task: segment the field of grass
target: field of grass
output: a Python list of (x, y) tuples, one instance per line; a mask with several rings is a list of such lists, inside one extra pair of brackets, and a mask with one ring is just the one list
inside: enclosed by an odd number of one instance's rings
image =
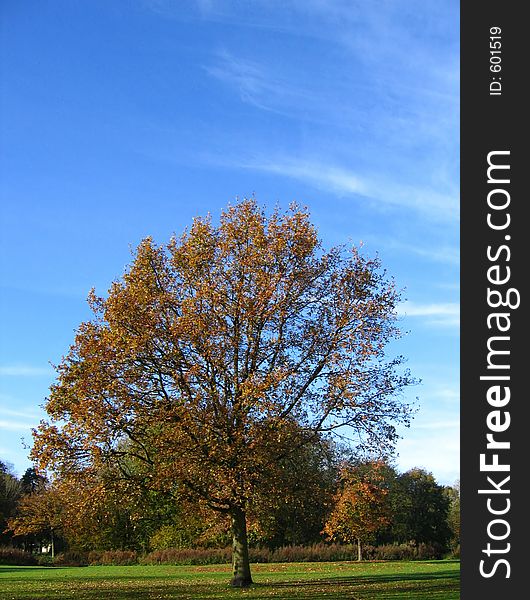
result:
[(0, 597), (4, 600), (44, 600), (58, 598), (65, 600), (167, 600), (223, 600), (237, 598), (252, 600), (282, 599), (289, 600), (316, 600), (349, 598), (359, 600), (457, 600), (459, 596), (459, 561), (423, 561), (419, 562), (353, 563), (287, 563), (253, 565), (254, 586), (246, 589), (233, 589), (229, 587), (230, 569), (229, 565), (191, 566), (104, 566), (48, 568), (0, 566)]

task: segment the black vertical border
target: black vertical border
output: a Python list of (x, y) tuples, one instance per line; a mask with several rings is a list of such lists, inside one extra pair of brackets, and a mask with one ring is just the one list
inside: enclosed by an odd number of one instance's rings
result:
[[(530, 492), (525, 491), (529, 473), (530, 424), (528, 419), (529, 387), (526, 383), (525, 370), (530, 374), (527, 341), (530, 331), (528, 315), (528, 285), (530, 253), (530, 220), (525, 218), (530, 201), (530, 154), (528, 150), (530, 101), (523, 88), (528, 87), (530, 56), (530, 24), (523, 14), (524, 3), (507, 0), (502, 2), (461, 0), (460, 13), (461, 71), (461, 398), (461, 599), (466, 600), (505, 600), (525, 597), (528, 589), (525, 580), (530, 572), (527, 548), (530, 544), (529, 525)], [(510, 441), (510, 449), (498, 451), (500, 462), (510, 464), (510, 473), (485, 473), (480, 470), (480, 454), (495, 451), (486, 449), (487, 415), (493, 408), (487, 402), (486, 393), (492, 382), (479, 380), (481, 376), (493, 374), (487, 368), (487, 340), (493, 333), (487, 326), (487, 314), (500, 311), (487, 306), (487, 269), (494, 264), (486, 254), (488, 245), (497, 248), (504, 243), (510, 246), (510, 260), (506, 263), (507, 251), (503, 252), (498, 262), (504, 275), (506, 266), (511, 268), (511, 280), (499, 289), (517, 288), (520, 292), (521, 304), (515, 311), (508, 308), (511, 323), (508, 359), (510, 380), (511, 400), (504, 410), (509, 410), (511, 420), (509, 430), (495, 437)], [(510, 227), (502, 231), (494, 231), (487, 225), (487, 196), (492, 187), (487, 181), (488, 152), (509, 149), (510, 184), (503, 187), (510, 193)], [(501, 27), (501, 72), (490, 69), (490, 31), (492, 27)], [(504, 541), (491, 540), (488, 535), (488, 524), (495, 518), (504, 519), (510, 524), (510, 534)], [(487, 481), (488, 474), (498, 482), (509, 475), (511, 479), (502, 489), (510, 489), (510, 494), (480, 495), (477, 490), (493, 487)], [(492, 497), (492, 508), (506, 507), (506, 498), (510, 498), (510, 510), (504, 516), (494, 516), (487, 508), (487, 498)], [(490, 85), (495, 76), (502, 85), (502, 95), (490, 95)], [(497, 523), (491, 530), (495, 535), (502, 536), (506, 526)], [(509, 551), (488, 555), (484, 552), (489, 542), (494, 549)], [(480, 574), (480, 560), (485, 560), (484, 570), (490, 577)], [(496, 559), (507, 559), (510, 571), (505, 563), (499, 563), (494, 570)]]

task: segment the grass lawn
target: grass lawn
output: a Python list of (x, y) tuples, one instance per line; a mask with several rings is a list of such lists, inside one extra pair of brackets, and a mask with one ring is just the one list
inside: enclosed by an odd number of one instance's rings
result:
[(321, 599), (396, 600), (400, 599), (421, 600), (454, 600), (459, 598), (460, 561), (423, 561), (419, 562), (354, 563), (350, 562), (326, 563), (285, 563), (252, 565), (254, 585), (246, 589), (233, 589), (229, 587), (230, 569), (229, 565), (193, 566), (104, 566), (52, 568), (0, 566), (0, 599), (7, 600), (38, 599), (105, 600), (169, 599), (188, 600), (218, 600), (240, 598), (256, 600), (277, 599)]

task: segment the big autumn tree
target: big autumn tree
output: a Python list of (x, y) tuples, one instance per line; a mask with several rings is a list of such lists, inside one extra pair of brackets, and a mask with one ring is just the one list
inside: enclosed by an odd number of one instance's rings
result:
[(120, 464), (121, 474), (144, 486), (168, 493), (187, 494), (230, 517), (233, 537), (233, 586), (246, 586), (251, 583), (245, 515), (261, 485), (271, 490), (282, 460), (295, 450), (343, 428), (361, 444), (390, 445), (396, 439), (395, 423), (408, 423), (409, 411), (399, 392), (412, 380), (400, 367), (402, 358), (385, 358), (385, 345), (397, 335), (395, 308), (400, 296), (375, 259), (364, 258), (356, 249), (324, 249), (306, 211), (292, 205), (286, 213), (277, 209), (268, 216), (254, 199), (246, 199), (226, 208), (216, 227), (210, 217), (194, 219), (188, 231), (161, 247), (148, 237), (137, 248), (134, 259), (121, 279), (113, 283), (106, 298), (89, 295), (95, 319), (81, 324), (68, 354), (58, 367), (58, 377), (45, 406), (51, 420), (41, 423), (34, 433), (33, 459), (59, 476), (73, 478), (104, 463)]

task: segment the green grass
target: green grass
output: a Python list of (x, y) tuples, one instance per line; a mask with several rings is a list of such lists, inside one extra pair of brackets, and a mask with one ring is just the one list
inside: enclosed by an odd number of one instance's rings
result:
[(327, 563), (260, 564), (252, 566), (255, 585), (246, 589), (233, 589), (228, 586), (230, 567), (223, 565), (197, 566), (106, 566), (53, 568), (0, 566), (0, 597), (4, 600), (50, 599), (75, 600), (137, 600), (141, 599), (216, 600), (234, 599), (263, 600), (274, 599), (297, 600), (350, 599), (363, 600), (455, 600), (459, 598), (459, 561), (424, 561), (420, 562), (353, 563), (349, 562)]

